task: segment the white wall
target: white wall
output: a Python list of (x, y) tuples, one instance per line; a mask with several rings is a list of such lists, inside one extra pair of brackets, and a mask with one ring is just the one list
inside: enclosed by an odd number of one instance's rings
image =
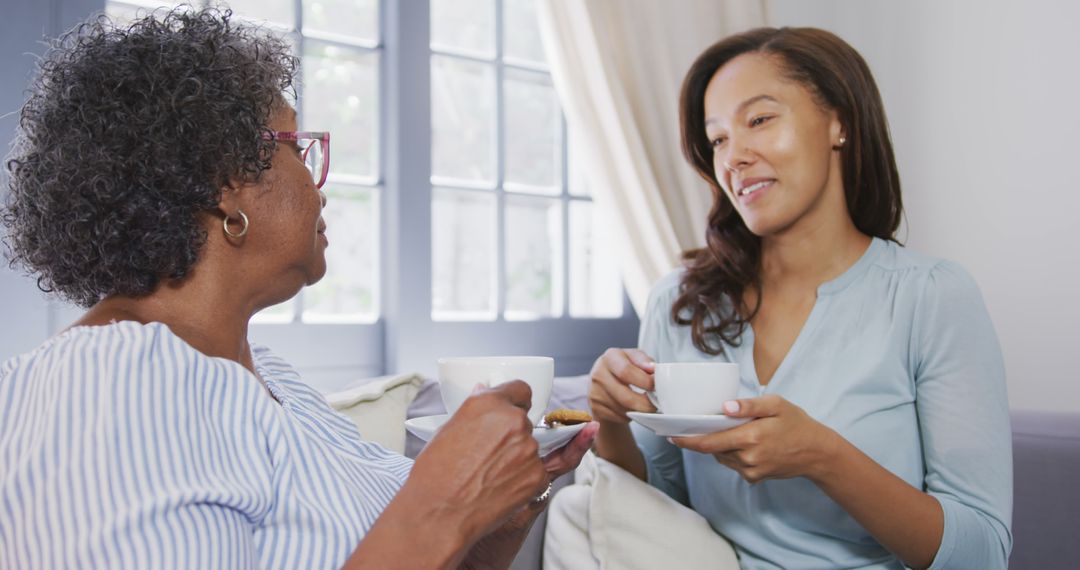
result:
[(1006, 361), (1010, 401), (1013, 408), (1080, 411), (1080, 375), (1076, 359), (1080, 349), (1080, 249), (1077, 245), (1080, 211), (1080, 64), (1080, 3), (1045, 0), (1017, 2), (967, 0), (890, 2), (878, 0), (773, 0), (770, 7), (771, 25), (809, 25), (831, 30), (850, 42), (868, 60), (882, 91), (896, 146), (907, 211), (906, 244), (913, 249), (961, 262), (977, 279), (999, 334)]

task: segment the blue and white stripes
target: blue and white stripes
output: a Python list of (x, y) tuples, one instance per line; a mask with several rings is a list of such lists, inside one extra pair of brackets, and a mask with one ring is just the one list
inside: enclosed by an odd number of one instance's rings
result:
[(263, 348), (253, 349), (257, 370), (281, 405), (269, 398), (256, 378), (235, 362), (202, 355), (162, 325), (123, 322), (106, 326), (75, 328), (0, 366), (0, 568), (338, 568), (344, 562), (407, 477), (412, 462), (373, 443), (363, 442), (352, 422), (331, 410), (317, 392), (300, 382), (295, 370)]

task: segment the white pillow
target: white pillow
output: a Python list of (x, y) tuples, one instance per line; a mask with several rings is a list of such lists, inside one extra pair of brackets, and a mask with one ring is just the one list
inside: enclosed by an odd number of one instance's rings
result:
[(543, 566), (545, 570), (624, 569), (691, 568), (707, 568), (715, 570), (739, 570), (737, 556), (728, 542), (713, 530), (703, 517), (613, 464), (594, 456), (590, 451), (575, 472), (576, 483), (557, 493), (549, 507), (544, 546)]
[(419, 374), (404, 374), (357, 380), (352, 382), (345, 389), (324, 395), (333, 408), (351, 419), (356, 425), (362, 437), (366, 440), (376, 442), (393, 451), (404, 453), (406, 439), (404, 424), (408, 407), (418, 393), (423, 380)]

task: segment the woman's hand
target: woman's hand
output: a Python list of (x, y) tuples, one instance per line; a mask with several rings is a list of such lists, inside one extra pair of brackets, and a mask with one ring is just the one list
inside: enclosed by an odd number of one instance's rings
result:
[(672, 438), (672, 443), (681, 448), (713, 455), (718, 462), (738, 472), (747, 482), (754, 483), (769, 479), (804, 477), (815, 480), (825, 473), (841, 438), (836, 432), (812, 418), (797, 406), (777, 395), (768, 395), (757, 398), (736, 400), (725, 403), (725, 414), (732, 418), (756, 418), (741, 426), (729, 430), (700, 436)]
[(725, 414), (732, 417), (757, 418), (741, 426), (722, 432), (693, 437), (672, 438), (674, 444), (685, 449), (712, 454), (720, 463), (734, 469), (748, 482), (803, 476), (813, 482), (886, 548), (897, 555), (908, 567), (923, 568), (930, 566), (941, 544), (944, 525), (944, 513), (939, 500), (890, 472), (830, 428), (813, 419), (799, 407), (776, 395), (725, 403)]
[(538, 444), (532, 436), (532, 426), (526, 414), (531, 402), (531, 389), (523, 381), (512, 381), (487, 389), (479, 390), (468, 398), (417, 458), (407, 485), (419, 487), (430, 502), (444, 510), (452, 524), (462, 524), (469, 542), (487, 534), (507, 521), (509, 517), (545, 489), (549, 481), (549, 475), (538, 455)]
[[(513, 381), (488, 389), (480, 389), (468, 398), (419, 455), (405, 484), (377, 520), (346, 564), (347, 568), (415, 567), (449, 569), (458, 567), (480, 539), (499, 527), (548, 486), (548, 474), (538, 455), (538, 444), (532, 436), (532, 426), (526, 414), (531, 402), (531, 390), (525, 382)], [(511, 551), (496, 558), (509, 564), (513, 555)]]
[[(543, 464), (548, 476), (548, 480), (552, 482), (559, 477), (576, 469), (585, 454), (591, 447), (600, 425), (595, 422), (589, 422), (568, 444), (544, 457)], [(525, 509), (521, 509), (507, 521), (500, 531), (527, 531), (536, 516), (545, 509), (549, 501), (531, 501)]]
[(590, 449), (599, 428), (598, 422), (589, 422), (571, 441), (561, 448), (549, 454), (543, 458), (544, 467), (551, 481), (577, 468), (586, 452)]
[(595, 363), (592, 369), (589, 393), (590, 407), (595, 418), (602, 422), (626, 424), (630, 421), (625, 412), (632, 411), (653, 412), (657, 410), (644, 394), (631, 390), (630, 385), (648, 391), (653, 389), (653, 374), (655, 367), (653, 359), (641, 350), (609, 348)]
[[(514, 514), (500, 527), (477, 542), (468, 554), (461, 566), (462, 569), (506, 567), (510, 565), (538, 515), (547, 507), (548, 500), (539, 501), (533, 500)], [(598, 430), (598, 423), (590, 422), (568, 444), (546, 456), (542, 461), (549, 481), (553, 481), (558, 477), (576, 468), (584, 455), (589, 449)]]

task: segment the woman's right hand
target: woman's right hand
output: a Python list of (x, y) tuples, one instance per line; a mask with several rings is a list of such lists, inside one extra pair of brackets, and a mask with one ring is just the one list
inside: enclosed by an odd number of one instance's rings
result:
[(591, 372), (591, 382), (589, 390), (589, 398), (593, 416), (601, 422), (625, 424), (629, 422), (627, 411), (654, 412), (657, 410), (645, 395), (629, 388), (633, 385), (642, 390), (651, 391), (653, 387), (653, 375), (655, 364), (652, 358), (643, 351), (636, 349), (609, 348), (595, 363)]
[(547, 473), (538, 454), (538, 444), (532, 436), (533, 428), (526, 413), (531, 403), (531, 389), (524, 381), (512, 381), (487, 389), (480, 389), (467, 399), (416, 459), (408, 482), (422, 486), (429, 499), (445, 508), (453, 524), (463, 525), (467, 540), (475, 540), (495, 529), (544, 490), (549, 482)]
[(448, 569), (458, 567), (478, 540), (502, 524), (544, 490), (548, 483), (548, 475), (538, 455), (538, 445), (532, 436), (532, 426), (526, 414), (531, 402), (531, 390), (525, 382), (513, 381), (488, 389), (480, 389), (466, 400), (417, 458), (406, 482), (362, 540), (345, 567), (360, 568), (418, 567)]

